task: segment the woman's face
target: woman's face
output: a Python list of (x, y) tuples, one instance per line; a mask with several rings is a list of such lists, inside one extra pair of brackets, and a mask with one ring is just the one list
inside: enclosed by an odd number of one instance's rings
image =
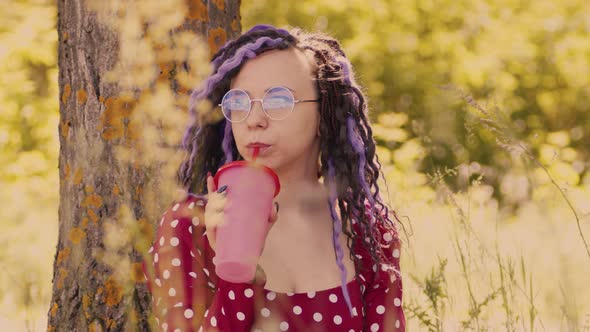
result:
[[(318, 110), (319, 102), (308, 102), (296, 103), (290, 115), (282, 120), (274, 120), (267, 117), (263, 110), (260, 102), (253, 102), (249, 115), (245, 120), (232, 124), (234, 139), (240, 154), (245, 160), (252, 160), (253, 148), (249, 148), (248, 144), (256, 142), (270, 145), (270, 147), (261, 149), (258, 156), (257, 161), (274, 169), (278, 173), (302, 167), (304, 172), (311, 172), (317, 168), (319, 152), (319, 142), (318, 131), (320, 118)], [(313, 74), (313, 65), (304, 53), (295, 49), (268, 51), (246, 62), (231, 83), (231, 90), (236, 88), (246, 91), (251, 99), (262, 99), (266, 90), (273, 87), (282, 86), (291, 89), (295, 100), (318, 99)]]

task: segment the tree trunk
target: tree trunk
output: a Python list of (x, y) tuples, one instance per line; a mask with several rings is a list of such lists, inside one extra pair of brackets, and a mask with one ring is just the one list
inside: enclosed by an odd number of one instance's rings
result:
[[(137, 100), (122, 97), (120, 86), (107, 80), (106, 73), (114, 67), (118, 60), (120, 35), (104, 23), (95, 12), (89, 9), (89, 0), (59, 0), (58, 5), (58, 56), (60, 99), (60, 144), (59, 167), (60, 180), (59, 237), (54, 263), (53, 294), (48, 313), (48, 331), (150, 331), (151, 302), (141, 269), (142, 251), (138, 246), (120, 247), (119, 252), (109, 252), (105, 248), (123, 243), (125, 232), (122, 220), (125, 211), (149, 240), (158, 221), (150, 211), (161, 211), (168, 202), (156, 199), (154, 206), (147, 206), (142, 198), (147, 190), (157, 197), (158, 176), (166, 160), (148, 167), (132, 161), (124, 160), (117, 152), (120, 147), (134, 148), (137, 138), (134, 132), (132, 116)], [(171, 33), (190, 31), (206, 37), (211, 53), (240, 33), (239, 1), (207, 0), (185, 0), (187, 7), (184, 22)], [(159, 82), (163, 81), (175, 91), (175, 97), (186, 96), (188, 90), (178, 84), (176, 76), (181, 66), (177, 63), (160, 64)], [(117, 274), (121, 267), (131, 280), (131, 284), (122, 284)], [(120, 10), (128, 10), (139, 5), (132, 1), (121, 1)], [(112, 239), (107, 238), (109, 225), (115, 225)], [(143, 93), (140, 88), (136, 97)]]

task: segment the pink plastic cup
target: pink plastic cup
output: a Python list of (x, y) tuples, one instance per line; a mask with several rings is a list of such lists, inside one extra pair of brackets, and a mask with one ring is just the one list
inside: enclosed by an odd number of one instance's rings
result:
[(236, 283), (248, 282), (254, 278), (257, 263), (262, 252), (267, 235), (271, 225), (268, 221), (272, 210), (272, 200), (280, 191), (279, 178), (271, 168), (253, 162), (243, 161), (236, 161), (220, 167), (213, 179), (217, 188), (228, 184), (227, 196), (229, 204), (224, 211), (224, 223), (217, 228), (215, 270), (218, 276), (224, 280)]

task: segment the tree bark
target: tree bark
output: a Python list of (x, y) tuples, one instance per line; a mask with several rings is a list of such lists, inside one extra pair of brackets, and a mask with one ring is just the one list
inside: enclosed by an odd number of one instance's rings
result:
[[(128, 198), (130, 213), (144, 234), (152, 234), (157, 222), (146, 210), (162, 210), (169, 202), (158, 201), (156, 206), (147, 207), (141, 198), (143, 192), (157, 187), (160, 164), (148, 167), (121, 162), (116, 153), (118, 146), (132, 147), (133, 135), (130, 115), (133, 111), (134, 102), (120, 97), (120, 90), (117, 84), (108, 82), (104, 75), (116, 64), (119, 51), (119, 36), (97, 18), (96, 13), (90, 10), (86, 0), (59, 0), (57, 29), (59, 34), (58, 55), (60, 99), (60, 123), (59, 128), (60, 144), (59, 167), (60, 180), (59, 235), (54, 264), (53, 283), (53, 294), (48, 313), (48, 331), (150, 331), (151, 302), (141, 269), (142, 254), (136, 248), (125, 254), (129, 261), (129, 274), (134, 282), (128, 290), (117, 281), (112, 267), (99, 257), (105, 248), (105, 222), (121, 218), (122, 201)], [(240, 31), (239, 1), (207, 0), (185, 0), (188, 9), (183, 23), (176, 31), (191, 31), (205, 37), (213, 54), (228, 39), (236, 37)], [(162, 67), (160, 74), (178, 94), (186, 94), (174, 80), (178, 64)]]

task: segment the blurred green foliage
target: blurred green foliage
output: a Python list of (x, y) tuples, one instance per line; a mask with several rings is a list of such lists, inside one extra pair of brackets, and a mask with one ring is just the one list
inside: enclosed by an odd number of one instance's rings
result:
[(57, 214), (59, 183), (57, 163), (59, 150), (58, 129), (59, 114), (58, 109), (57, 55), (56, 10), (53, 1), (0, 1), (0, 200), (2, 204), (0, 211), (0, 308), (0, 326), (6, 318), (25, 320), (31, 325), (35, 319), (45, 320), (46, 307), (51, 295), (51, 273), (55, 243), (57, 239)]
[[(494, 186), (494, 196), (502, 199), (502, 182), (512, 164), (510, 155), (496, 145), (496, 137), (481, 126), (477, 126), (479, 115), (455, 94), (440, 87), (451, 85), (462, 90), (490, 109), (497, 107), (505, 117), (503, 121), (512, 124), (509, 133), (525, 144), (545, 163), (556, 160), (566, 162), (556, 171), (568, 173), (567, 183), (575, 186), (588, 171), (590, 152), (590, 94), (590, 2), (582, 0), (551, 1), (477, 0), (417, 0), (413, 1), (393, 0), (301, 1), (258, 0), (244, 2), (242, 6), (243, 28), (248, 29), (258, 23), (298, 26), (305, 29), (325, 31), (338, 39), (355, 67), (358, 78), (368, 96), (373, 120), (378, 121), (380, 114), (395, 112), (407, 115), (409, 119), (401, 125), (402, 132), (377, 130), (376, 135), (379, 145), (395, 150), (417, 136), (427, 155), (419, 169), (427, 173), (477, 161), (484, 176), (483, 181)], [(451, 176), (446, 178), (453, 189), (464, 189), (461, 179)]]

